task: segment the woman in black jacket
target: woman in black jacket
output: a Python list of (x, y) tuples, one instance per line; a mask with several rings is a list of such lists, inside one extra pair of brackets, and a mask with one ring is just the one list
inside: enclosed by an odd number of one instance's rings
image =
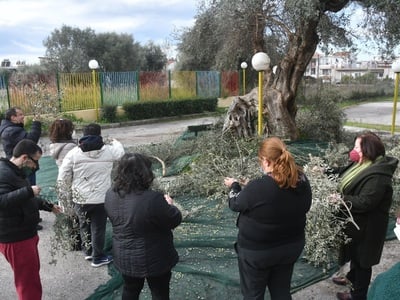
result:
[(346, 235), (351, 239), (350, 243), (344, 245), (341, 250), (340, 257), (340, 265), (350, 260), (350, 269), (345, 278), (334, 277), (333, 282), (340, 285), (344, 285), (351, 281), (352, 287), (351, 292), (337, 292), (337, 299), (347, 300), (351, 299), (360, 300), (366, 300), (372, 272), (372, 266), (378, 264), (380, 261), (385, 239), (393, 193), (392, 178), (398, 163), (398, 159), (386, 156), (384, 145), (379, 137), (371, 132), (363, 132), (356, 137), (352, 154), (357, 157), (354, 162), (340, 172), (341, 179), (339, 188), (344, 200), (350, 208), (350, 212), (358, 228), (352, 223), (347, 224), (345, 230)]
[(151, 185), (154, 179), (154, 175), (151, 169), (151, 161), (145, 155), (127, 153), (120, 159), (113, 187), (108, 190), (105, 200), (105, 206), (106, 212), (112, 224), (113, 232), (113, 248), (114, 264), (121, 273), (124, 280), (122, 299), (138, 299), (146, 278), (152, 295), (152, 299), (169, 300), (169, 284), (171, 277), (171, 270), (178, 261), (178, 255), (173, 243), (173, 235), (172, 230), (180, 224), (182, 219), (181, 212), (173, 204), (173, 200), (167, 195), (151, 190)]
[(280, 139), (273, 137), (265, 140), (261, 143), (258, 153), (260, 165), (263, 172), (263, 176), (248, 183), (243, 190), (235, 179), (229, 177), (225, 178), (225, 185), (231, 188), (229, 195), (229, 207), (234, 211), (240, 213), (237, 220), (237, 225), (239, 229), (237, 241), (235, 247), (238, 257), (241, 289), (244, 299), (263, 300), (266, 287), (268, 287), (272, 300), (277, 299), (283, 300), (291, 299), (290, 286), (294, 264), (300, 255), (305, 245), (305, 234), (306, 214), (310, 208), (312, 200), (311, 188), (308, 180), (302, 171), (295, 163), (294, 159)]

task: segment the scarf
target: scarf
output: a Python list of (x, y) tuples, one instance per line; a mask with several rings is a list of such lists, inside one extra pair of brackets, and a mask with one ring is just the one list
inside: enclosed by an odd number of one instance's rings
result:
[(364, 170), (369, 167), (372, 163), (371, 161), (367, 161), (365, 162), (356, 164), (351, 167), (343, 174), (342, 179), (339, 185), (339, 191), (342, 193), (357, 176)]

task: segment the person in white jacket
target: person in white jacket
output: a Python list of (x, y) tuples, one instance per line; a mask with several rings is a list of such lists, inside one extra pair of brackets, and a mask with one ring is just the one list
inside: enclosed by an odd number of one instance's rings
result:
[(57, 181), (58, 189), (67, 193), (72, 191), (72, 199), (75, 210), (79, 218), (80, 233), (82, 240), (82, 250), (84, 251), (86, 260), (91, 261), (92, 267), (97, 267), (108, 264), (112, 261), (112, 257), (105, 254), (104, 250), (105, 236), (107, 217), (104, 207), (105, 195), (107, 191), (111, 186), (111, 174), (114, 162), (120, 159), (125, 152), (122, 144), (118, 140), (113, 140), (109, 143), (104, 143), (101, 133), (101, 128), (99, 124), (92, 123), (84, 127), (83, 132), (83, 137), (78, 141), (78, 146), (69, 151), (64, 158), (59, 170)]

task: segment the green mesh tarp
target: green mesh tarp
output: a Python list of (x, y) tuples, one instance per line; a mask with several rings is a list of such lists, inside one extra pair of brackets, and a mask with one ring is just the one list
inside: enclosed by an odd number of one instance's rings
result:
[(399, 282), (400, 276), (400, 261), (387, 271), (382, 273), (378, 275), (371, 285), (369, 290), (367, 300), (388, 300), (399, 299), (400, 291), (400, 286)]
[[(185, 300), (190, 299), (241, 299), (236, 255), (233, 248), (237, 232), (235, 224), (237, 216), (227, 206), (223, 209), (215, 207), (216, 203), (203, 198), (191, 198), (187, 199), (174, 199), (183, 207), (185, 218), (181, 225), (176, 228), (174, 232), (175, 244), (180, 256), (180, 261), (174, 269), (171, 281), (171, 299)], [(295, 266), (292, 284), (293, 292), (329, 276), (336, 271), (335, 267), (324, 274), (321, 269), (315, 268), (301, 260)], [(54, 188), (57, 176), (57, 167), (52, 157), (43, 157), (40, 161), (40, 169), (37, 174), (37, 182), (42, 188), (42, 193), (47, 199), (56, 202), (56, 197)], [(122, 277), (111, 263), (108, 267), (110, 279), (107, 283), (99, 282), (99, 286), (88, 299), (93, 300), (102, 300), (121, 299)], [(107, 225), (106, 250), (111, 252), (111, 241), (112, 237), (110, 224)], [(152, 299), (146, 284), (140, 299)], [(216, 210), (219, 214), (215, 215)]]
[[(175, 201), (182, 207), (185, 218), (181, 225), (176, 228), (174, 232), (175, 244), (180, 256), (180, 261), (174, 269), (171, 281), (171, 299), (177, 300), (196, 299), (242, 299), (239, 284), (239, 278), (236, 255), (233, 248), (237, 233), (236, 222), (237, 214), (229, 210), (228, 206), (216, 207), (217, 203), (203, 198), (176, 198)], [(331, 276), (338, 269), (335, 265), (324, 273), (322, 269), (313, 266), (300, 259), (295, 265), (294, 273), (292, 279), (292, 293)], [(109, 300), (121, 298), (122, 277), (111, 263), (108, 267), (110, 279), (107, 283), (100, 282), (98, 287), (87, 300)], [(57, 176), (57, 167), (52, 157), (43, 157), (40, 161), (40, 169), (37, 175), (38, 184), (42, 186), (42, 193), (50, 200), (56, 201), (54, 190), (55, 183)], [(173, 173), (179, 173), (190, 161), (190, 157), (183, 157), (179, 162)], [(112, 253), (111, 244), (111, 227), (108, 223), (106, 242), (106, 250)], [(146, 284), (140, 299), (152, 299)], [(392, 223), (388, 229), (388, 233), (392, 234), (393, 228)], [(309, 151), (316, 150), (315, 146), (309, 145)]]

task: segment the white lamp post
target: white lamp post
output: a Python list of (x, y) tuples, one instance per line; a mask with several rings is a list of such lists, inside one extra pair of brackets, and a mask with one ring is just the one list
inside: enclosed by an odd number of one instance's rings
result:
[(93, 59), (89, 61), (88, 65), (89, 67), (92, 71), (93, 92), (95, 111), (96, 109), (96, 121), (100, 120), (99, 119), (99, 115), (98, 100), (96, 96), (96, 69), (100, 68), (99, 67), (97, 60)]
[(242, 62), (241, 65), (242, 71), (243, 85), (242, 83), (243, 94), (247, 93), (246, 92), (245, 83), (245, 73), (246, 69), (248, 66), (246, 62)]
[(395, 74), (395, 82), (394, 95), (393, 106), (392, 119), (391, 134), (393, 135), (395, 131), (395, 125), (397, 109), (398, 88), (399, 84), (400, 62), (400, 59), (399, 59), (392, 63), (392, 69)]
[(252, 58), (252, 65), (255, 70), (258, 71), (259, 78), (258, 95), (258, 135), (262, 136), (263, 132), (263, 97), (262, 93), (263, 77), (263, 72), (269, 68), (270, 63), (270, 59), (268, 55), (266, 53), (262, 52), (257, 52)]

